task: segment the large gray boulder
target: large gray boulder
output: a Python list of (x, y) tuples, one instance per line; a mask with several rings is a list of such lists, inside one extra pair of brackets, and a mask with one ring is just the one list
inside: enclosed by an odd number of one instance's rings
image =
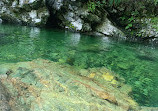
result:
[(113, 25), (111, 21), (106, 17), (105, 17), (102, 22), (101, 24), (96, 27), (96, 31), (103, 34), (107, 36), (114, 36), (115, 35), (121, 37), (125, 37), (125, 34), (123, 32)]
[(46, 24), (47, 20), (47, 19), (49, 15), (48, 11), (45, 5), (45, 0), (13, 0), (5, 1), (7, 0), (4, 0), (0, 1), (0, 17), (4, 22), (15, 23), (27, 25), (36, 26), (42, 26)]

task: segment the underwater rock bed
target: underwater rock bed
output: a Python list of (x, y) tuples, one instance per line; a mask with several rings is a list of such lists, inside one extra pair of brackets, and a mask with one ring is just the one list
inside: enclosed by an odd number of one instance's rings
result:
[(3, 64), (0, 67), (1, 81), (9, 93), (10, 95), (9, 104), (13, 111), (19, 111), (17, 110), (26, 111), (30, 110), (33, 111), (47, 111), (49, 110), (56, 111), (60, 110), (65, 111), (76, 110), (89, 111), (93, 110), (97, 111), (98, 110), (102, 111), (106, 110), (114, 111), (118, 110), (119, 111), (126, 111), (130, 109), (138, 110), (138, 105), (128, 94), (131, 89), (130, 86), (128, 91), (124, 89), (128, 87), (122, 83), (123, 79), (120, 79), (113, 74), (113, 73), (109, 71), (105, 68), (82, 70), (75, 69), (68, 65), (61, 65), (57, 63), (42, 59), (38, 59), (30, 62), (27, 62)]
[(124, 79), (119, 77), (117, 75), (103, 67), (104, 68), (77, 69), (71, 66), (67, 65), (62, 65), (56, 62), (52, 62), (47, 60), (42, 59), (38, 59), (29, 62), (9, 63), (4, 64), (0, 65), (0, 79), (6, 90), (10, 95), (8, 100), (8, 104), (12, 111), (60, 111), (58, 110), (67, 111), (73, 110), (90, 111), (127, 111), (131, 110), (138, 111), (151, 111), (146, 108), (142, 108), (129, 96), (129, 92), (131, 92), (131, 87), (123, 83)]

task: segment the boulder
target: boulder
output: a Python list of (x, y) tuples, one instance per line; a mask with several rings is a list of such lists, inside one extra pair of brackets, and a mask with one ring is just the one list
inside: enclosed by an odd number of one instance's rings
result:
[(17, 24), (16, 23), (25, 25), (36, 26), (44, 26), (46, 24), (49, 14), (45, 4), (45, 1), (43, 0), (16, 0), (12, 1), (14, 0), (8, 1), (3, 0), (1, 1), (0, 2), (0, 18), (5, 22), (13, 23)]
[(116, 25), (115, 27), (110, 20), (106, 17), (104, 17), (103, 21), (101, 22), (103, 23), (101, 23), (96, 27), (96, 31), (100, 33), (105, 35), (106, 36), (114, 36), (125, 37), (125, 35), (122, 31), (117, 28), (116, 29)]

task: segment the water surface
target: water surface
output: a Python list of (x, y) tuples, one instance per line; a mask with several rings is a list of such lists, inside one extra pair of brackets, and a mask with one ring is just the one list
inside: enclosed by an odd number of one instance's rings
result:
[(67, 31), (63, 31), (52, 29), (41, 29), (33, 27), (20, 26), (4, 25), (0, 25), (0, 64), (6, 63), (17, 62), (30, 61), (39, 58), (48, 59), (52, 61), (59, 62), (63, 64), (69, 64), (76, 67), (83, 68), (87, 68), (104, 67), (104, 66), (125, 78), (127, 84), (132, 85), (133, 89), (131, 96), (138, 102), (142, 105), (151, 106), (158, 106), (158, 46), (147, 44), (133, 43), (122, 40), (114, 40), (109, 38), (103, 37), (95, 37), (84, 35), (77, 33), (72, 33)]

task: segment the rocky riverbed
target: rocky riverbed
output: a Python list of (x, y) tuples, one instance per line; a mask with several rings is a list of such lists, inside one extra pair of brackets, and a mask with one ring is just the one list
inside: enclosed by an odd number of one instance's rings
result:
[(124, 84), (124, 79), (119, 77), (119, 76), (103, 67), (101, 68), (78, 69), (68, 65), (62, 65), (56, 62), (52, 62), (47, 60), (42, 59), (38, 59), (33, 61), (27, 62), (11, 63), (7, 63), (0, 65), (0, 92), (2, 105), (1, 103), (0, 107), (1, 111), (61, 111), (119, 111), (157, 111), (153, 109), (153, 110), (145, 108), (142, 109), (130, 96), (131, 88), (130, 86)]

